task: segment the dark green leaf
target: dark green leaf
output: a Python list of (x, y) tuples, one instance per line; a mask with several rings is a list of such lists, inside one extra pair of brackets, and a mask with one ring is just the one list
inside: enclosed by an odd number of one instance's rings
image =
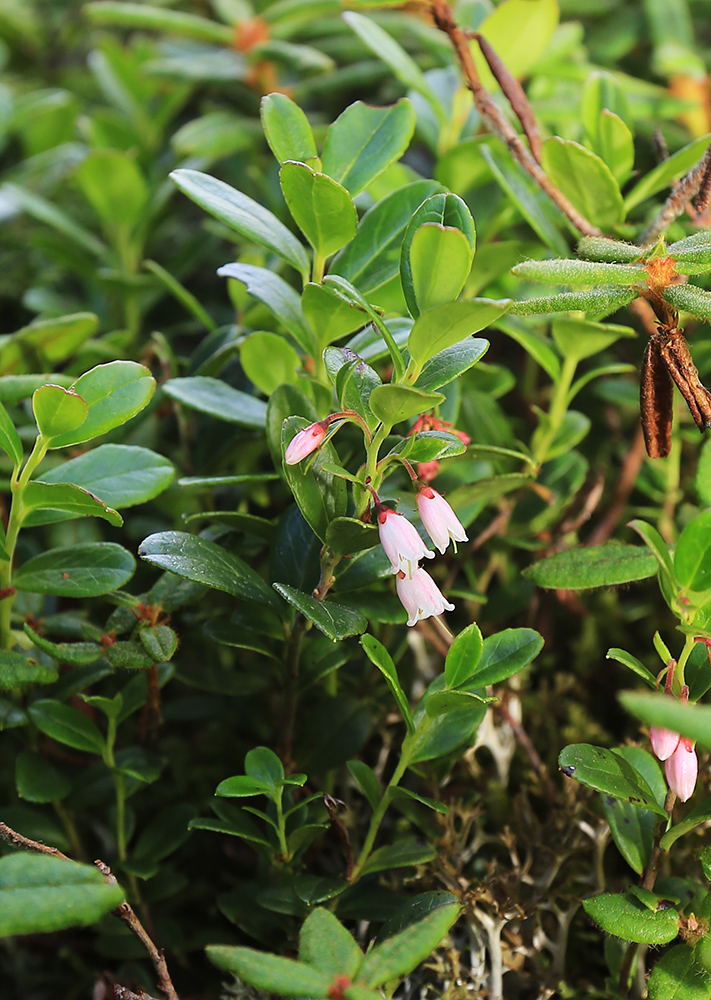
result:
[(22, 499), (22, 524), (41, 524), (52, 519), (52, 515), (57, 512), (74, 517), (93, 516), (102, 518), (115, 526), (121, 526), (124, 520), (117, 511), (107, 505), (99, 498), (81, 487), (68, 483), (51, 484), (38, 481), (27, 483)]
[(603, 894), (583, 901), (583, 907), (590, 917), (594, 920), (607, 932), (628, 941), (657, 945), (663, 944), (673, 940), (679, 933), (679, 915), (675, 909), (662, 910), (653, 912), (631, 894)]
[(693, 705), (670, 698), (662, 693), (656, 694), (648, 693), (624, 692), (619, 696), (623, 706), (634, 715), (651, 725), (663, 726), (707, 747), (711, 747), (711, 706)]
[(34, 702), (28, 709), (30, 717), (39, 730), (56, 741), (83, 751), (95, 754), (102, 754), (104, 749), (104, 738), (95, 724), (84, 714), (71, 706), (52, 699), (44, 699)]
[[(430, 861), (437, 855), (436, 848), (432, 845), (421, 843), (413, 839), (405, 839), (378, 849), (371, 854), (362, 871), (362, 875), (397, 868), (410, 867)], [(368, 983), (372, 986), (377, 984), (373, 982)]]
[(374, 811), (377, 808), (381, 798), (381, 794), (377, 778), (371, 768), (363, 762), (356, 760), (352, 760), (347, 763), (348, 770), (365, 796), (369, 804)]
[(162, 389), (166, 394), (189, 408), (205, 413), (218, 419), (252, 428), (264, 428), (266, 421), (266, 405), (262, 400), (233, 388), (221, 380), (204, 376), (187, 377), (171, 379), (162, 385)]
[(134, 575), (136, 564), (132, 554), (118, 544), (105, 542), (84, 544), (49, 550), (25, 562), (14, 573), (14, 583), (18, 589), (36, 593), (75, 598), (99, 596), (121, 588)]
[(664, 817), (667, 815), (642, 775), (621, 755), (607, 749), (586, 744), (575, 744), (565, 747), (559, 756), (559, 766), (566, 775), (597, 791), (648, 809)]
[(416, 382), (416, 387), (426, 391), (434, 391), (451, 382), (467, 371), (483, 357), (489, 347), (489, 341), (468, 336), (454, 345), (438, 353), (425, 364)]
[(579, 590), (605, 586), (612, 586), (652, 577), (656, 571), (656, 559), (642, 547), (613, 543), (600, 546), (570, 549), (535, 563), (523, 571), (523, 576), (546, 588)]
[(24, 687), (34, 683), (44, 684), (56, 682), (58, 675), (56, 669), (39, 663), (22, 653), (8, 650), (0, 650), (0, 690), (11, 690)]
[(16, 757), (15, 768), (15, 781), (18, 795), (27, 801), (42, 803), (60, 801), (68, 795), (72, 787), (71, 781), (48, 761), (45, 757), (30, 750), (24, 750)]
[(481, 687), (498, 683), (516, 673), (532, 662), (544, 646), (543, 637), (535, 630), (524, 628), (509, 628), (484, 639), (482, 652), (474, 669), (468, 679), (470, 684)]
[(364, 632), (368, 625), (367, 620), (360, 612), (330, 601), (320, 601), (292, 587), (283, 584), (275, 583), (273, 588), (319, 629), (334, 642)]
[(415, 726), (407, 699), (398, 679), (396, 667), (390, 655), (383, 645), (371, 634), (366, 634), (361, 637), (361, 644), (368, 657), (382, 673), (396, 702), (410, 733), (414, 732)]

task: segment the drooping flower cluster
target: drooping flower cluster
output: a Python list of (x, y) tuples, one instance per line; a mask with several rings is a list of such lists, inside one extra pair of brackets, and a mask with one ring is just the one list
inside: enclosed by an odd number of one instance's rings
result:
[[(665, 763), (665, 774), (669, 788), (682, 802), (686, 802), (693, 793), (698, 775), (698, 759), (692, 741), (669, 729), (659, 726), (650, 726), (650, 741), (656, 757)], [(673, 669), (676, 665), (676, 661), (672, 660), (666, 669), (667, 673), (666, 693), (673, 696), (671, 688)], [(688, 688), (682, 689), (681, 700), (687, 700)]]
[[(419, 566), (420, 559), (432, 559), (436, 554), (428, 549), (413, 524), (403, 515), (381, 503), (372, 489), (381, 544), (391, 563), (393, 573), (396, 577), (397, 594), (408, 615), (408, 625), (413, 626), (419, 621), (454, 609), (454, 605), (447, 601), (429, 574)], [(421, 482), (417, 497), (418, 510), (425, 529), (440, 553), (444, 553), (450, 542), (463, 542), (468, 540), (465, 530), (451, 507), (443, 496), (426, 483)], [(287, 465), (295, 465), (311, 454), (323, 444), (331, 422), (346, 414), (334, 414), (322, 421), (314, 423), (297, 433), (286, 449), (284, 460)]]

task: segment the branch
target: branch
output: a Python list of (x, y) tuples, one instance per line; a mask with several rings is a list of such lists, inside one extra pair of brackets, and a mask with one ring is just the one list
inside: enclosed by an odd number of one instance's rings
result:
[(583, 235), (596, 236), (602, 235), (600, 230), (581, 214), (553, 183), (537, 162), (534, 156), (495, 103), (491, 95), (482, 84), (479, 78), (466, 35), (454, 19), (447, 0), (432, 0), (432, 12), (436, 25), (447, 34), (456, 53), (467, 85), (472, 93), (476, 107), (487, 127), (504, 142), (516, 160)]
[[(168, 971), (163, 952), (159, 950), (149, 936), (128, 902), (124, 900), (112, 913), (124, 921), (146, 950), (158, 977), (158, 987), (169, 1000), (179, 1000)], [(67, 861), (72, 860), (57, 849), (25, 837), (0, 821), (0, 838), (17, 847), (36, 853), (54, 856)], [(139, 996), (117, 985), (114, 990), (116, 1000), (153, 1000), (142, 991)], [(117, 880), (105, 862), (98, 860), (93, 863), (103, 876), (106, 883), (117, 886)]]
[(658, 238), (684, 210), (686, 205), (695, 197), (703, 185), (711, 166), (711, 144), (698, 164), (688, 172), (669, 196), (661, 210), (640, 236), (638, 243), (644, 247), (654, 243)]

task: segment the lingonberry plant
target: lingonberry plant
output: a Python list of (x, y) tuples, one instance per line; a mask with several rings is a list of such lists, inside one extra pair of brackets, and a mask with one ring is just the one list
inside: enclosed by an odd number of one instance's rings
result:
[[(101, 0), (84, 4), (7, 3), (0, 15), (4, 328), (0, 344), (0, 473), (5, 481), (0, 557), (0, 712), (2, 769), (0, 887), (0, 978), (10, 997), (180, 998), (284, 996), (363, 1000), (394, 996), (711, 998), (711, 804), (707, 789), (711, 675), (711, 445), (696, 434), (711, 425), (709, 377), (711, 140), (702, 3), (559, 7), (554, 0), (342, 4), (334, 0), (158, 5)], [(624, 691), (626, 669), (650, 691)]]

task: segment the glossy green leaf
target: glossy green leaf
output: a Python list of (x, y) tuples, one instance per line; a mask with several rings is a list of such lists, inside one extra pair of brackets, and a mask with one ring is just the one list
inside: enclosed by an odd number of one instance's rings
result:
[(657, 529), (643, 520), (635, 519), (627, 525), (638, 533), (656, 559), (662, 571), (671, 580), (675, 579), (672, 560), (668, 546)]
[(129, 551), (114, 543), (103, 542), (83, 544), (49, 550), (28, 560), (19, 566), (14, 575), (14, 583), (17, 588), (28, 592), (74, 598), (99, 596), (121, 588), (132, 577), (136, 567), (135, 560)]
[(87, 417), (76, 430), (65, 432), (52, 439), (51, 447), (56, 448), (79, 444), (102, 435), (127, 422), (147, 405), (155, 390), (155, 380), (147, 368), (132, 361), (114, 361), (96, 366), (73, 383), (71, 390), (81, 397), (88, 407)]
[(370, 395), (369, 401), (372, 412), (379, 420), (388, 425), (393, 425), (409, 419), (421, 413), (438, 405), (444, 398), (443, 394), (426, 392), (411, 386), (391, 384), (386, 384), (373, 389)]
[(396, 668), (390, 655), (383, 645), (375, 637), (368, 633), (361, 637), (361, 644), (366, 654), (371, 661), (382, 673), (403, 717), (409, 732), (414, 732), (414, 724), (409, 704), (399, 681)]
[(438, 353), (425, 364), (416, 382), (416, 387), (428, 391), (433, 391), (450, 383), (467, 371), (483, 357), (489, 347), (489, 341), (480, 338), (468, 337), (454, 345)]
[(653, 912), (631, 894), (602, 894), (583, 901), (583, 906), (587, 914), (607, 932), (628, 941), (657, 945), (663, 944), (673, 940), (679, 934), (679, 915), (675, 909), (670, 909)]
[(0, 937), (56, 932), (72, 926), (87, 926), (115, 909), (125, 898), (119, 883), (108, 883), (96, 867), (46, 855), (33, 854), (22, 852), (0, 858)]
[(635, 332), (627, 327), (611, 324), (596, 323), (571, 317), (559, 317), (552, 322), (552, 333), (554, 342), (563, 356), (577, 362), (586, 358), (602, 352), (622, 337), (635, 337)]
[(501, 682), (530, 664), (542, 650), (544, 643), (543, 637), (534, 630), (526, 628), (508, 628), (487, 637), (483, 643), (482, 653), (468, 679), (470, 685), (482, 687)]
[[(314, 460), (310, 460), (305, 469), (300, 465), (283, 465), (285, 476), (303, 516), (319, 539), (325, 544), (329, 524), (333, 519), (346, 516), (347, 502), (346, 482), (326, 470), (325, 465), (337, 461), (337, 456), (332, 446), (327, 444), (320, 448)], [(285, 420), (282, 430), (282, 455), (295, 435), (311, 422), (301, 417), (290, 417)]]
[(612, 796), (604, 795), (602, 799), (602, 808), (615, 844), (626, 862), (637, 874), (642, 875), (650, 860), (654, 843), (653, 830), (656, 820), (655, 815), (649, 810), (643, 809)]
[(352, 936), (329, 910), (318, 906), (311, 912), (302, 926), (299, 936), (299, 960), (314, 969), (334, 979), (338, 976), (343, 976), (350, 980), (355, 979), (364, 955)]
[(11, 460), (16, 468), (22, 464), (23, 458), (23, 448), (18, 434), (4, 406), (0, 402), (0, 448), (2, 448)]
[(317, 254), (324, 258), (338, 251), (355, 236), (357, 225), (357, 212), (347, 189), (325, 174), (313, 171), (307, 164), (287, 160), (280, 170), (280, 180), (283, 194), (292, 216)]
[(607, 109), (600, 111), (597, 143), (595, 151), (610, 169), (613, 176), (620, 186), (626, 182), (632, 173), (634, 165), (634, 136), (627, 125), (620, 116)]
[(72, 389), (68, 390), (56, 385), (45, 385), (35, 391), (32, 398), (33, 413), (40, 433), (48, 442), (66, 433), (74, 432), (87, 420), (88, 406), (85, 400)]
[[(436, 856), (436, 850), (433, 845), (422, 843), (412, 838), (406, 838), (380, 848), (371, 854), (363, 869), (363, 874), (370, 874), (381, 871), (387, 871), (391, 869), (415, 866), (433, 860)], [(363, 970), (359, 978), (364, 978)]]
[(262, 124), (267, 141), (274, 155), (280, 164), (292, 160), (306, 163), (317, 158), (317, 151), (312, 130), (307, 118), (301, 108), (285, 94), (276, 92), (265, 96), (261, 99), (260, 112)]
[(648, 980), (647, 987), (648, 1000), (706, 1000), (711, 994), (711, 971), (703, 966), (699, 959), (700, 948), (695, 949), (684, 943), (669, 949), (656, 963)]
[(227, 593), (241, 599), (278, 606), (271, 589), (253, 569), (232, 553), (206, 538), (177, 531), (166, 531), (150, 535), (139, 546), (138, 555), (148, 563), (181, 577)]
[(80, 487), (69, 483), (52, 484), (37, 481), (28, 483), (23, 493), (22, 515), (22, 523), (44, 523), (45, 511), (49, 516), (55, 512), (68, 514), (73, 517), (91, 516), (100, 517), (115, 526), (121, 526), (124, 520), (119, 513), (91, 493)]
[(448, 652), (445, 662), (445, 675), (447, 687), (452, 688), (457, 687), (469, 679), (476, 669), (482, 654), (483, 646), (483, 639), (478, 625), (474, 622), (457, 635)]
[(379, 944), (369, 951), (361, 966), (358, 978), (369, 986), (376, 987), (407, 974), (428, 957), (449, 931), (460, 915), (460, 905), (456, 903), (439, 907), (417, 922)]
[(598, 156), (574, 141), (553, 137), (545, 141), (542, 148), (542, 166), (550, 178), (580, 212), (594, 224), (602, 228), (608, 228), (622, 221), (625, 211), (618, 184), (609, 168)]
[(206, 948), (207, 957), (219, 968), (232, 973), (245, 982), (261, 990), (287, 997), (327, 997), (330, 984), (330, 977), (302, 962), (242, 947), (232, 947), (220, 945), (211, 945)]
[(568, 776), (597, 791), (650, 810), (664, 817), (667, 815), (642, 775), (621, 755), (607, 749), (587, 744), (575, 744), (565, 747), (559, 756), (559, 767)]
[(428, 310), (416, 320), (408, 338), (408, 348), (413, 359), (421, 366), (437, 355), (493, 323), (506, 312), (510, 304), (510, 300), (474, 299), (440, 305)]
[(215, 791), (215, 796), (232, 797), (250, 797), (269, 793), (269, 788), (264, 781), (244, 775), (238, 775), (225, 779), (220, 783)]
[(413, 106), (406, 98), (401, 98), (395, 105), (384, 107), (376, 107), (357, 101), (344, 110), (328, 130), (323, 153), (323, 171), (340, 184), (354, 197), (371, 184), (385, 169), (402, 156), (409, 144), (415, 128), (416, 118)]
[(234, 388), (221, 380), (206, 376), (193, 376), (189, 377), (170, 379), (161, 386), (162, 390), (171, 397), (189, 408), (209, 415), (218, 419), (252, 428), (264, 428), (266, 419), (266, 405), (262, 400)]
[(598, 546), (569, 549), (533, 564), (523, 571), (523, 576), (546, 588), (580, 590), (603, 586), (612, 586), (649, 578), (655, 574), (657, 566), (654, 556), (641, 547), (614, 543)]
[(10, 650), (1, 650), (0, 655), (0, 690), (10, 690), (22, 688), (34, 683), (44, 684), (56, 682), (58, 675), (56, 669), (36, 661), (19, 652)]
[(320, 601), (313, 597), (285, 584), (275, 583), (274, 588), (282, 597), (295, 607), (325, 635), (334, 642), (363, 633), (368, 626), (367, 619), (359, 612), (351, 608), (329, 601)]
[(39, 730), (56, 741), (82, 751), (101, 755), (104, 748), (104, 739), (99, 729), (86, 715), (75, 708), (53, 699), (43, 699), (35, 702), (27, 709), (32, 720)]
[(706, 747), (711, 747), (711, 706), (689, 704), (670, 698), (662, 693), (655, 694), (649, 693), (623, 692), (620, 696), (620, 701), (628, 711), (648, 724), (668, 728)]
[(230, 263), (219, 268), (217, 274), (222, 277), (232, 278), (245, 284), (249, 293), (265, 305), (274, 315), (304, 351), (308, 353), (314, 353), (313, 336), (304, 319), (299, 296), (281, 277), (269, 269), (248, 264)]
[(660, 841), (660, 846), (663, 851), (668, 851), (671, 847), (678, 839), (697, 827), (708, 822), (711, 817), (711, 798), (706, 798), (680, 821), (668, 830), (662, 837)]
[(624, 650), (617, 648), (611, 648), (607, 651), (606, 658), (615, 660), (625, 665), (633, 672), (642, 678), (648, 686), (656, 690), (656, 679), (649, 669), (638, 659)]
[(305, 249), (287, 227), (262, 205), (223, 182), (207, 174), (191, 169), (177, 169), (170, 174), (171, 179), (182, 192), (206, 211), (238, 232), (242, 236), (269, 250), (293, 266), (304, 276), (308, 273), (309, 265)]

